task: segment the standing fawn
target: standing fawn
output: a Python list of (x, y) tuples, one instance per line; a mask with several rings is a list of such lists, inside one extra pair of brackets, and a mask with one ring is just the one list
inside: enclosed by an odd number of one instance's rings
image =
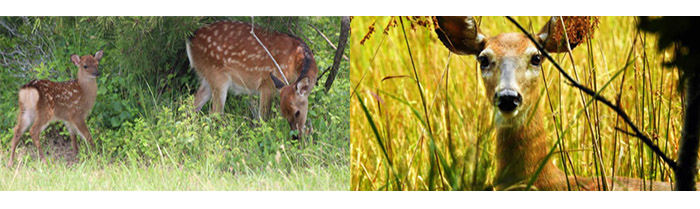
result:
[(71, 56), (71, 61), (79, 68), (77, 80), (73, 80), (64, 82), (54, 82), (47, 80), (33, 80), (21, 87), (19, 91), (19, 111), (12, 141), (11, 157), (7, 167), (12, 167), (15, 154), (15, 150), (20, 138), (31, 124), (30, 134), (34, 144), (36, 145), (41, 160), (46, 164), (46, 161), (39, 138), (41, 133), (48, 125), (51, 121), (63, 121), (70, 134), (71, 142), (74, 154), (78, 155), (78, 147), (75, 139), (76, 133), (81, 136), (89, 142), (93, 149), (95, 146), (85, 121), (94, 104), (97, 92), (97, 86), (96, 77), (100, 75), (98, 68), (99, 62), (104, 54), (101, 49), (93, 55), (85, 55), (81, 57), (75, 54)]
[[(536, 172), (541, 162), (546, 156), (551, 145), (547, 143), (542, 117), (543, 105), (536, 105), (540, 96), (540, 82), (541, 65), (545, 61), (536, 46), (524, 33), (506, 33), (495, 36), (488, 37), (481, 33), (473, 17), (436, 17), (438, 25), (436, 32), (443, 44), (452, 52), (463, 55), (476, 55), (479, 64), (487, 95), (496, 109), (495, 119), (497, 136), (496, 147), (496, 155), (497, 169), (493, 184), (496, 190), (523, 189), (518, 187), (526, 184)], [(597, 178), (568, 177), (568, 183), (565, 173), (548, 161), (533, 185), (537, 190), (567, 190), (569, 187), (574, 190), (602, 190), (602, 182), (597, 182)], [(566, 40), (558, 43), (554, 40), (555, 24), (561, 25), (561, 20), (553, 16), (534, 38), (549, 52), (567, 52)], [(644, 189), (640, 179), (616, 177), (612, 179), (607, 178), (607, 185), (614, 184), (613, 190), (671, 190), (670, 184), (659, 182), (647, 183)], [(571, 43), (571, 48), (575, 47), (578, 43)], [(529, 116), (533, 118), (527, 125)]]
[[(289, 123), (291, 129), (302, 133), (305, 128), (306, 117), (308, 110), (308, 96), (315, 85), (318, 70), (312, 53), (308, 46), (300, 39), (291, 35), (262, 29), (255, 27), (255, 33), (277, 62), (285, 75), (281, 75), (273, 61), (264, 49), (251, 33), (251, 25), (247, 23), (234, 21), (226, 21), (211, 24), (198, 29), (193, 36), (187, 42), (186, 47), (189, 60), (200, 78), (201, 84), (195, 96), (195, 107), (198, 112), (213, 95), (211, 112), (218, 113), (223, 113), (227, 94), (229, 90), (237, 94), (259, 94), (259, 116), (267, 119), (271, 105), (271, 101), (280, 87), (280, 107), (283, 115)], [(280, 76), (296, 81), (285, 88), (283, 82), (275, 83), (275, 79)]]

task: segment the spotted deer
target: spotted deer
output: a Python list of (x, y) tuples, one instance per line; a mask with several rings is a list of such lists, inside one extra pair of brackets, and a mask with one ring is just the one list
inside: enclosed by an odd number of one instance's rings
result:
[[(229, 90), (236, 94), (260, 94), (258, 110), (261, 118), (267, 118), (271, 107), (271, 101), (276, 94), (280, 93), (280, 105), (281, 113), (288, 122), (292, 130), (296, 130), (300, 133), (304, 132), (308, 106), (308, 96), (315, 85), (318, 70), (313, 54), (307, 45), (299, 37), (255, 27), (255, 33), (279, 65), (284, 75), (280, 75), (280, 72), (273, 61), (264, 49), (251, 33), (251, 24), (235, 21), (224, 21), (215, 23), (199, 28), (187, 42), (186, 47), (189, 60), (202, 82), (195, 96), (195, 107), (198, 112), (213, 95), (211, 112), (223, 114), (226, 98)], [(295, 82), (288, 85), (280, 81), (279, 76)]]
[(14, 136), (11, 142), (11, 156), (7, 167), (12, 167), (14, 162), (15, 152), (19, 139), (31, 124), (30, 135), (37, 149), (41, 160), (46, 164), (46, 161), (40, 141), (40, 134), (48, 125), (51, 121), (62, 121), (68, 129), (74, 154), (78, 155), (78, 147), (75, 138), (77, 134), (89, 142), (93, 149), (95, 146), (85, 120), (92, 109), (94, 105), (97, 93), (97, 84), (96, 79), (100, 74), (98, 67), (100, 61), (103, 55), (103, 51), (101, 50), (92, 55), (85, 55), (81, 57), (74, 54), (71, 56), (71, 60), (78, 68), (78, 79), (64, 82), (54, 82), (47, 80), (33, 80), (21, 87), (19, 91), (19, 112), (17, 118), (17, 124), (14, 129)]
[[(476, 55), (485, 89), (492, 105), (496, 108), (495, 119), (497, 137), (496, 144), (496, 175), (493, 181), (494, 190), (522, 189), (536, 172), (541, 162), (546, 156), (551, 145), (547, 143), (542, 114), (544, 105), (536, 105), (540, 96), (541, 67), (544, 62), (543, 56), (533, 42), (524, 33), (505, 33), (494, 36), (487, 36), (480, 31), (473, 17), (436, 17), (437, 24), (436, 33), (443, 44), (452, 52), (462, 55)], [(598, 178), (568, 177), (558, 168), (553, 163), (547, 162), (533, 185), (538, 190), (602, 190), (602, 182), (597, 182)], [(554, 38), (554, 28), (562, 25), (560, 18), (552, 17), (534, 38), (545, 47), (546, 51), (554, 53), (567, 51), (566, 41), (557, 42)], [(671, 190), (671, 184), (659, 182), (647, 183), (644, 189), (640, 179), (617, 177), (607, 179), (607, 185), (613, 185), (613, 190)], [(571, 42), (570, 47), (574, 48), (578, 43)], [(528, 122), (529, 117), (533, 118)]]

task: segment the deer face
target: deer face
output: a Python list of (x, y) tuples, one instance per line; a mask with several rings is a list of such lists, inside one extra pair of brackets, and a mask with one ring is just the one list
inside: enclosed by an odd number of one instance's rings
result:
[(101, 49), (100, 51), (96, 52), (94, 56), (90, 55), (85, 55), (81, 57), (75, 54), (74, 53), (71, 57), (71, 61), (79, 68), (79, 74), (83, 74), (88, 75), (93, 78), (94, 78), (100, 75), (99, 69), (98, 68), (99, 62), (102, 58), (103, 52)]
[(538, 50), (535, 46), (525, 35), (517, 33), (506, 33), (485, 40), (485, 47), (477, 56), (482, 76), (487, 92), (486, 96), (492, 96), (492, 104), (498, 109), (498, 114), (506, 118), (510, 118), (518, 115), (521, 110), (528, 109), (533, 103), (537, 102), (539, 85), (538, 85), (540, 69), (543, 60)]
[[(523, 115), (539, 100), (539, 79), (543, 57), (535, 44), (525, 34), (517, 33), (506, 33), (491, 37), (486, 36), (480, 32), (475, 20), (471, 17), (435, 17), (439, 27), (435, 29), (438, 37), (447, 48), (455, 53), (465, 55), (476, 55), (486, 89), (486, 95), (490, 98), (493, 105), (497, 110), (497, 115), (504, 120)], [(565, 43), (554, 41), (550, 35), (554, 30), (555, 23), (561, 25), (558, 18), (552, 17), (535, 38), (538, 43), (543, 45), (548, 52), (560, 52), (566, 50)], [(572, 43), (571, 48), (576, 46)]]
[(298, 139), (307, 130), (305, 125), (308, 111), (308, 98), (313, 86), (308, 77), (303, 77), (299, 79), (293, 84), (285, 86), (274, 75), (270, 74), (277, 87), (280, 89), (280, 107), (282, 115), (287, 121), (292, 131), (298, 131), (299, 135), (294, 135), (292, 139)]

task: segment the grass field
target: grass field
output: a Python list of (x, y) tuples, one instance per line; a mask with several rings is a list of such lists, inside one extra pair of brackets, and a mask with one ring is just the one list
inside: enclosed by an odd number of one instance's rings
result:
[(15, 169), (3, 168), (0, 174), (0, 190), (45, 191), (65, 191), (84, 190), (100, 191), (104, 190), (115, 191), (134, 190), (169, 191), (242, 191), (279, 190), (300, 190), (304, 191), (317, 190), (348, 190), (348, 165), (339, 165), (299, 168), (289, 172), (285, 170), (271, 168), (248, 174), (234, 174), (223, 172), (213, 169), (214, 165), (202, 165), (204, 168), (185, 168), (169, 165), (136, 166), (122, 163), (96, 162), (88, 161), (70, 166), (58, 163), (50, 167), (34, 161), (27, 165), (22, 165)]
[[(404, 17), (402, 26), (398, 17), (357, 17), (352, 21), (351, 53), (352, 57), (351, 68), (351, 186), (351, 190), (481, 190), (488, 187), (494, 176), (494, 140), (493, 109), (484, 92), (475, 56), (448, 55), (448, 51), (437, 38), (431, 27), (418, 26)], [(655, 36), (637, 32), (634, 17), (601, 17), (599, 27), (590, 41), (572, 50), (573, 61), (564, 52), (555, 56), (564, 69), (581, 83), (595, 90), (603, 89), (601, 94), (612, 101), (617, 101), (642, 131), (649, 135), (668, 156), (675, 159), (682, 122), (682, 98), (677, 89), (678, 72), (661, 65), (671, 54), (657, 51)], [(552, 160), (560, 169), (566, 167), (567, 175), (590, 176), (622, 176), (669, 182), (673, 173), (639, 140), (617, 130), (629, 130), (610, 108), (594, 103), (585, 108), (583, 104), (591, 99), (566, 83), (550, 62), (543, 64), (543, 75), (547, 85), (540, 80), (541, 94), (539, 105), (543, 105), (545, 110), (543, 118), (550, 147), (561, 139), (564, 152), (556, 152)], [(517, 27), (502, 17), (482, 17), (480, 29), (487, 35), (518, 31)], [(549, 17), (517, 17), (517, 21), (531, 31), (538, 31)], [(376, 32), (363, 44), (359, 43), (371, 27)], [(386, 26), (392, 21), (396, 24), (383, 33)]]

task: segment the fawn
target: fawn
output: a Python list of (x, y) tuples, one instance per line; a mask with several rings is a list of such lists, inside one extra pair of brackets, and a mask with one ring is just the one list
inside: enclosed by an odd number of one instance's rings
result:
[(30, 134), (34, 144), (37, 148), (41, 160), (46, 164), (46, 161), (39, 138), (41, 133), (48, 125), (51, 121), (63, 121), (70, 134), (71, 142), (74, 154), (78, 155), (78, 147), (75, 139), (76, 133), (88, 141), (93, 149), (95, 146), (85, 121), (93, 107), (95, 102), (97, 91), (97, 86), (96, 77), (100, 75), (98, 67), (100, 61), (103, 55), (103, 51), (101, 50), (92, 55), (85, 55), (81, 57), (75, 54), (71, 55), (71, 61), (79, 68), (78, 73), (78, 79), (64, 82), (54, 82), (47, 80), (33, 80), (21, 87), (19, 91), (19, 112), (17, 118), (17, 124), (14, 129), (14, 136), (11, 142), (12, 143), (11, 156), (7, 167), (12, 167), (15, 154), (15, 150), (20, 138), (31, 124)]
[[(223, 21), (204, 26), (196, 31), (193, 37), (189, 38), (186, 45), (187, 53), (190, 63), (200, 77), (201, 83), (195, 97), (195, 107), (198, 112), (213, 95), (211, 111), (215, 113), (223, 113), (225, 101), (229, 90), (237, 94), (259, 94), (259, 116), (267, 119), (271, 105), (271, 101), (279, 90), (280, 96), (280, 107), (282, 114), (287, 120), (291, 129), (304, 133), (308, 107), (308, 96), (315, 85), (318, 70), (313, 54), (309, 48), (300, 38), (287, 34), (262, 29), (255, 27), (256, 34), (278, 63), (284, 75), (280, 75), (279, 71), (263, 47), (259, 44), (251, 33), (251, 24), (235, 21)], [(281, 76), (296, 81), (287, 86), (276, 77)], [(295, 140), (300, 135), (294, 135)]]
[[(541, 66), (544, 60), (536, 46), (524, 33), (506, 33), (488, 37), (481, 33), (473, 17), (436, 17), (437, 24), (436, 33), (441, 41), (450, 51), (462, 55), (477, 55), (482, 78), (488, 96), (493, 96), (491, 101), (496, 110), (495, 118), (497, 138), (496, 145), (497, 170), (493, 185), (496, 190), (524, 189), (518, 187), (527, 183), (538, 168), (540, 163), (546, 156), (550, 146), (547, 142), (542, 117), (543, 105), (536, 105), (539, 99)], [(567, 178), (563, 171), (548, 161), (533, 185), (537, 190), (567, 190), (569, 187), (574, 190), (602, 190), (602, 185), (593, 178), (569, 177), (567, 186)], [(553, 16), (534, 38), (549, 52), (567, 52), (566, 41), (558, 42), (554, 40), (555, 27), (561, 26), (561, 20)], [(642, 188), (641, 180), (621, 177), (607, 179), (607, 185), (614, 183), (613, 190), (639, 190), (651, 188), (655, 190), (670, 190), (672, 186), (668, 183), (656, 182), (648, 183), (646, 188)], [(569, 47), (573, 48), (580, 43), (571, 43)], [(532, 118), (527, 126), (526, 121), (530, 114)]]

